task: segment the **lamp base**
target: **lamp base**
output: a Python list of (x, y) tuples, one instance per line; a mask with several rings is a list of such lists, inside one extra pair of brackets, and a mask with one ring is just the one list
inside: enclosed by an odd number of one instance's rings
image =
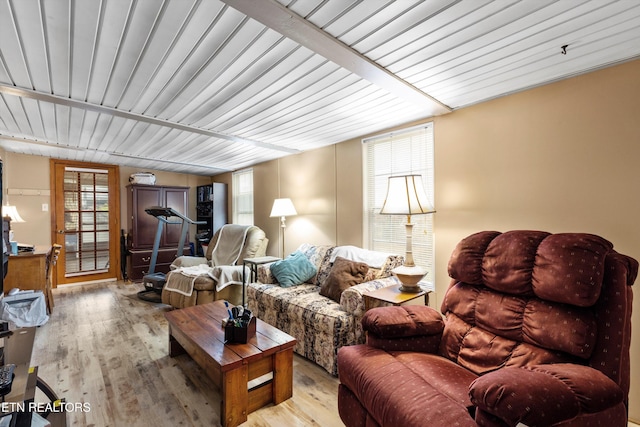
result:
[(421, 267), (416, 266), (410, 267), (403, 265), (392, 270), (392, 274), (400, 281), (402, 285), (399, 289), (403, 292), (416, 293), (422, 290), (418, 284), (419, 281), (426, 275), (427, 271)]

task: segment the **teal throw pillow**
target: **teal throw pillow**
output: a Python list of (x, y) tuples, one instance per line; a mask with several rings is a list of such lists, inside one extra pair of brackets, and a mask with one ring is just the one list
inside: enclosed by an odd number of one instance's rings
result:
[(301, 251), (295, 251), (283, 260), (277, 261), (271, 264), (270, 267), (271, 272), (278, 282), (281, 287), (289, 287), (301, 284), (312, 278), (317, 272), (316, 268), (306, 257)]

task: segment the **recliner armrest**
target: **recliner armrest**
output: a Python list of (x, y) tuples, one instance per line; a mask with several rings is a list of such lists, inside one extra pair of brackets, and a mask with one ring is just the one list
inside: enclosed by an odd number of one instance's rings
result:
[(210, 264), (206, 257), (182, 256), (175, 259), (170, 266), (171, 270), (181, 267), (191, 267), (203, 264)]
[(439, 346), (444, 328), (444, 322), (441, 315), (434, 309), (428, 306), (406, 305), (404, 306), (395, 306), (374, 308), (366, 312), (362, 320), (363, 329), (367, 332), (367, 344), (388, 351), (412, 351), (436, 353)]
[(476, 406), (478, 411), (483, 411), (501, 419), (508, 425), (524, 424), (528, 426), (546, 426), (570, 419), (580, 414), (596, 413), (618, 405), (623, 401), (623, 391), (617, 384), (601, 372), (588, 366), (569, 364), (549, 364), (527, 367), (506, 367), (483, 375), (471, 383), (469, 393), (471, 402)]

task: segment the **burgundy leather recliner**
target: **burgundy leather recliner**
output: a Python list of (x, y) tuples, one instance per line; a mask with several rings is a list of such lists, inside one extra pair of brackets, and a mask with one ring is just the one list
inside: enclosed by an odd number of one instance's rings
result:
[(630, 371), (629, 351), (631, 335), (632, 286), (638, 271), (638, 261), (616, 252), (610, 242), (593, 234), (574, 233), (553, 234), (537, 231), (513, 231), (504, 233), (487, 231), (474, 234), (462, 240), (452, 254), (448, 268), (452, 280), (443, 301), (440, 313), (427, 306), (403, 306), (371, 309), (363, 317), (363, 327), (367, 332), (367, 344), (340, 348), (338, 355), (339, 390), (338, 402), (340, 417), (348, 427), (401, 426), (515, 426), (519, 423), (529, 426), (626, 426)]

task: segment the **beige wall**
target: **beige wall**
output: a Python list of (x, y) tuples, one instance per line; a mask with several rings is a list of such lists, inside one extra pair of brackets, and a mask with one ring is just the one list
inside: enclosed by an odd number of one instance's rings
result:
[[(322, 148), (260, 164), (253, 167), (254, 175), (254, 194), (255, 224), (263, 229), (270, 240), (267, 253), (271, 255), (281, 256), (282, 246), (280, 227), (280, 219), (269, 217), (274, 198), (291, 198), (297, 211), (298, 215), (286, 218), (285, 253), (293, 252), (302, 242), (313, 242), (319, 244), (334, 244), (336, 240), (336, 145)], [(224, 178), (216, 176), (216, 180)]]
[[(14, 239), (21, 243), (33, 244), (39, 246), (49, 246), (51, 242), (51, 220), (50, 211), (52, 207), (50, 202), (49, 159), (44, 157), (4, 152), (0, 150), (0, 156), (3, 161), (3, 204), (15, 205), (20, 215), (25, 220), (24, 224), (12, 222), (11, 227), (14, 232)], [(18, 191), (23, 189), (23, 195), (7, 195), (8, 190)], [(48, 211), (43, 211), (43, 204), (47, 205)]]
[[(463, 109), (435, 118), (435, 184), (436, 294), (432, 304), (438, 307), (449, 280), (446, 269), (448, 258), (456, 243), (469, 234), (482, 230), (538, 229), (553, 232), (587, 232), (600, 235), (612, 241), (618, 251), (640, 259), (639, 234), (640, 198), (636, 193), (640, 185), (638, 166), (640, 158), (640, 61), (635, 61)], [(359, 139), (255, 166), (256, 223), (266, 230), (270, 238), (277, 235), (277, 219), (267, 217), (274, 197), (291, 197), (300, 215), (287, 219), (286, 252), (291, 252), (302, 242), (362, 245), (362, 147)], [(640, 421), (640, 353), (640, 299), (636, 298), (633, 316), (631, 418)], [(277, 255), (277, 246), (271, 245), (270, 252)]]
[[(298, 215), (286, 218), (285, 253), (290, 253), (303, 243), (353, 245), (362, 246), (362, 167), (361, 144), (359, 140), (333, 145), (267, 162), (253, 166), (254, 180), (254, 223), (265, 231), (269, 240), (268, 255), (281, 256), (282, 246), (279, 218), (269, 217), (274, 198), (291, 198), (297, 211)], [(215, 181), (231, 182), (231, 173), (214, 176)]]

